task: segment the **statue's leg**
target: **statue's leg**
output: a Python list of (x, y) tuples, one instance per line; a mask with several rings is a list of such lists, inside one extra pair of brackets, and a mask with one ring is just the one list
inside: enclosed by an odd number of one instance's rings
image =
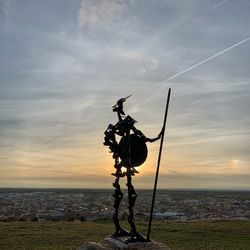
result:
[(120, 227), (118, 215), (119, 211), (119, 207), (121, 202), (123, 198), (123, 193), (121, 191), (119, 183), (119, 178), (118, 176), (113, 184), (113, 186), (115, 189), (113, 196), (114, 198), (114, 206), (113, 204), (114, 209), (113, 216), (113, 220), (115, 227), (115, 234), (119, 234), (121, 227)]
[(116, 177), (116, 179), (113, 185), (115, 188), (114, 195), (113, 193), (114, 201), (114, 206), (113, 204), (114, 209), (113, 216), (113, 220), (115, 227), (115, 233), (112, 235), (115, 237), (124, 236), (128, 236), (128, 232), (125, 230), (121, 228), (119, 220), (119, 210), (120, 204), (123, 198), (123, 194), (120, 188), (119, 179), (119, 177)]
[(130, 232), (130, 236), (127, 240), (128, 243), (137, 242), (143, 242), (147, 241), (144, 236), (143, 236), (137, 232), (136, 226), (134, 220), (134, 211), (133, 209), (138, 195), (135, 191), (135, 190), (132, 184), (132, 178), (129, 171), (127, 173), (127, 178), (128, 196), (129, 205), (128, 207), (129, 211), (128, 222), (130, 225), (131, 230)]
[(128, 222), (130, 225), (130, 230), (131, 228), (130, 235), (131, 239), (136, 238), (137, 234), (136, 225), (135, 227), (134, 218), (134, 212), (133, 208), (135, 204), (137, 197), (138, 196), (134, 189), (133, 185), (132, 184), (132, 178), (129, 172), (127, 174), (127, 178), (128, 196), (128, 210), (129, 208)]

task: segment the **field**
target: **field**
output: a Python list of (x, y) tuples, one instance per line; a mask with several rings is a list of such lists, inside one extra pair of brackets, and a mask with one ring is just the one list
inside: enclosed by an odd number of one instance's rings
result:
[[(107, 221), (98, 221), (94, 222), (19, 222), (4, 222), (0, 223), (0, 250), (19, 250), (23, 249), (32, 250), (55, 250), (78, 249), (84, 242), (91, 241), (96, 241), (100, 242), (113, 231), (113, 226), (111, 222)], [(152, 229), (152, 238), (157, 241), (167, 244), (172, 250), (177, 249), (189, 250), (202, 249), (240, 249), (245, 250), (250, 249), (250, 221), (207, 221), (185, 222), (172, 222), (154, 221)], [(147, 224), (138, 222), (138, 228), (141, 233), (146, 234)]]

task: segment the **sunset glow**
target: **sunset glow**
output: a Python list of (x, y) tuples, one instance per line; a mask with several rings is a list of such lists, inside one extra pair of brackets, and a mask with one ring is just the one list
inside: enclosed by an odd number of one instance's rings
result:
[[(137, 121), (136, 126), (148, 137), (156, 137), (161, 130), (168, 87), (172, 87), (172, 92), (162, 158), (159, 181), (159, 188), (205, 188), (250, 189), (250, 117), (249, 113), (250, 101), (250, 73), (249, 68), (250, 40), (227, 51), (229, 47), (249, 37), (250, 10), (250, 1), (204, 1), (177, 1), (163, 0), (159, 1), (85, 0), (68, 1), (64, 0), (54, 1), (0, 0), (0, 146), (0, 187), (112, 188), (114, 162), (108, 148), (103, 146), (103, 133), (109, 124), (117, 123), (117, 116), (112, 110), (112, 105), (120, 98), (133, 94), (124, 105), (124, 111)], [(139, 174), (134, 177), (137, 188), (152, 188), (159, 149), (159, 141), (148, 144), (148, 157), (146, 162), (138, 168)], [(202, 64), (198, 64), (216, 54), (219, 56)], [(190, 71), (184, 70), (191, 67)]]

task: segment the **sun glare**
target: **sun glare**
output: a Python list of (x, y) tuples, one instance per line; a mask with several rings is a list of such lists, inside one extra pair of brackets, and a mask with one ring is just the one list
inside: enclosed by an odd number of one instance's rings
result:
[(231, 160), (231, 164), (233, 165), (237, 165), (239, 162), (240, 161), (236, 159), (232, 159), (234, 160)]

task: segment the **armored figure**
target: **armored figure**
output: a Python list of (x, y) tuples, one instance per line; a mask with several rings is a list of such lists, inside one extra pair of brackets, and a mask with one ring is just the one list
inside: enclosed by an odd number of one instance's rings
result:
[[(113, 111), (117, 113), (118, 117), (118, 122), (114, 125), (110, 124), (104, 133), (105, 134), (104, 141), (104, 145), (108, 146), (115, 162), (114, 166), (115, 172), (111, 174), (116, 177), (113, 186), (115, 190), (113, 195), (114, 199), (114, 206), (113, 220), (115, 227), (114, 237), (128, 236), (128, 242), (145, 241), (145, 240), (137, 231), (134, 221), (134, 213), (133, 209), (138, 195), (137, 194), (132, 184), (132, 176), (139, 173), (135, 168), (143, 164), (147, 157), (147, 149), (146, 142), (153, 142), (161, 138), (163, 131), (163, 129), (157, 137), (151, 139), (146, 137), (141, 131), (135, 128), (136, 121), (129, 115), (126, 116), (123, 110), (123, 104), (129, 96), (119, 99), (116, 104), (112, 107)], [(128, 232), (120, 226), (118, 215), (120, 204), (123, 198), (123, 194), (120, 187), (119, 180), (124, 177), (128, 178), (126, 185), (128, 189), (128, 222), (130, 226), (130, 232)], [(121, 137), (118, 143), (117, 137)], [(122, 166), (126, 170), (122, 172)]]

